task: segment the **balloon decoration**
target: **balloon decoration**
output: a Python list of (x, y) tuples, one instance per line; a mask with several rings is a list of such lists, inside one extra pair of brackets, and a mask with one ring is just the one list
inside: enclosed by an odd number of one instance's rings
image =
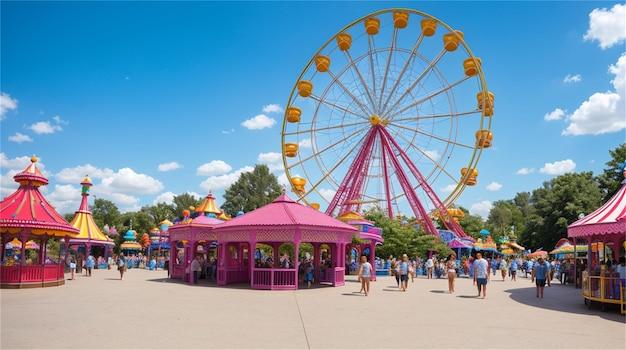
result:
[(149, 235), (146, 233), (144, 233), (141, 238), (141, 242), (140, 242), (143, 248), (147, 248), (150, 244), (151, 243)]

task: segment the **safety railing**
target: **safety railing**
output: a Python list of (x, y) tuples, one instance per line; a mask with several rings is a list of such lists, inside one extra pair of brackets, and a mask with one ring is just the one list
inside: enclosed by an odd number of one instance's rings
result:
[(585, 272), (583, 276), (582, 292), (584, 297), (589, 300), (604, 303), (620, 304), (622, 313), (624, 313), (626, 300), (625, 289), (626, 280), (616, 277), (594, 276), (590, 276)]

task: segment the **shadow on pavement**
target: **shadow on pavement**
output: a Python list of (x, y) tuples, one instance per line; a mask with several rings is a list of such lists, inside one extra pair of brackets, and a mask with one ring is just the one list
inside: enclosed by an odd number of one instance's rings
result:
[(357, 297), (361, 296), (365, 296), (365, 294), (362, 294), (357, 292), (353, 292), (351, 293), (343, 293), (340, 295), (347, 296), (357, 296)]
[(432, 290), (429, 292), (434, 293), (442, 294), (447, 293), (446, 291), (442, 290)]
[(473, 299), (477, 299), (480, 298), (476, 295), (459, 295), (456, 297), (460, 298)]
[(597, 307), (588, 308), (585, 304), (581, 294), (580, 298), (574, 299), (551, 293), (551, 289), (553, 289), (557, 286), (545, 287), (544, 298), (540, 299), (536, 297), (536, 287), (509, 289), (504, 291), (509, 293), (512, 300), (527, 305), (544, 309), (569, 313), (587, 315), (594, 315), (604, 319), (624, 323), (624, 317), (619, 314), (619, 305), (608, 305), (606, 311), (602, 311)]

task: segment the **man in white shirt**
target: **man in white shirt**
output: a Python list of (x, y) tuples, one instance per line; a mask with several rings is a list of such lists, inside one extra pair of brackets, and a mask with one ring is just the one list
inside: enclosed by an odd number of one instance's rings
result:
[(425, 265), (425, 266), (427, 270), (427, 279), (432, 279), (433, 270), (434, 264), (432, 257), (429, 257), (426, 262)]
[(489, 270), (489, 265), (487, 261), (483, 258), (481, 253), (476, 253), (476, 259), (473, 264), (474, 272), (474, 283), (478, 288), (478, 297), (481, 297), (481, 291), (482, 289), (482, 299), (486, 298), (486, 293), (487, 283), (490, 277)]

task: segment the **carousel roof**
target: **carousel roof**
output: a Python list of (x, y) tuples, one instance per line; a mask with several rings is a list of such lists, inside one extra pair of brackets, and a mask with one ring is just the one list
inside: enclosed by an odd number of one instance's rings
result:
[(30, 231), (32, 235), (45, 235), (62, 237), (69, 236), (73, 237), (79, 233), (78, 229), (71, 226), (54, 208), (39, 191), (39, 187), (48, 184), (48, 180), (41, 172), (36, 165), (38, 158), (34, 156), (31, 159), (31, 164), (24, 170), (14, 176), (14, 180), (20, 184), (19, 188), (13, 193), (0, 202), (0, 232), (4, 233), (7, 232), (16, 234), (25, 229)]
[(142, 250), (143, 248), (140, 244), (134, 241), (126, 241), (121, 244), (120, 247), (123, 250)]
[(352, 211), (348, 211), (337, 217), (337, 219), (343, 222), (353, 225), (372, 225), (373, 227), (373, 222), (370, 221), (365, 219), (362, 215), (356, 212)]
[(218, 216), (222, 214), (222, 212), (217, 206), (215, 200), (215, 198), (212, 193), (209, 193), (203, 200), (199, 206), (195, 209), (196, 212), (203, 213), (207, 213), (214, 214)]
[(96, 224), (93, 218), (92, 213), (89, 209), (88, 204), (89, 189), (92, 185), (90, 179), (86, 176), (81, 183), (83, 186), (81, 203), (79, 208), (71, 222), (72, 226), (79, 230), (79, 235), (70, 240), (71, 243), (90, 243), (98, 245), (114, 245), (114, 242), (101, 231)]
[(218, 229), (230, 229), (259, 226), (273, 226), (277, 227), (286, 226), (306, 226), (346, 232), (354, 232), (359, 231), (354, 227), (307, 206), (295, 202), (283, 193), (272, 202), (264, 206), (246, 214), (233, 219), (220, 225)]
[[(626, 180), (624, 180), (621, 187), (617, 193), (602, 206), (591, 213), (568, 226), (568, 237), (579, 237), (597, 235), (622, 234), (626, 234)], [(626, 174), (626, 170), (623, 172)]]

